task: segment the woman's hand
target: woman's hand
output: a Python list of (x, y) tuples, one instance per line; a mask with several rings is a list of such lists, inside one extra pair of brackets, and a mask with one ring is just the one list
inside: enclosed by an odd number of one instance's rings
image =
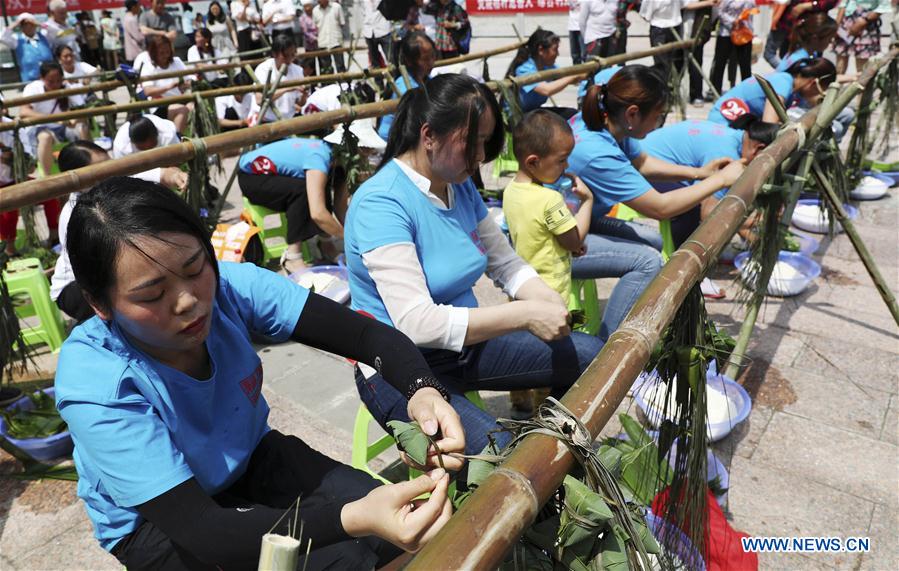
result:
[(742, 159), (739, 159), (731, 162), (717, 173), (721, 180), (720, 183), (720, 187), (723, 188), (732, 186), (741, 175), (745, 169), (746, 162)]
[[(452, 405), (434, 388), (425, 387), (416, 391), (408, 402), (407, 411), (408, 416), (417, 422), (425, 434), (433, 437), (439, 433), (440, 437), (435, 443), (443, 453), (441, 457), (444, 467), (448, 470), (456, 471), (462, 468), (464, 460), (447, 455), (451, 453), (464, 453), (465, 447), (464, 433), (460, 419)], [(427, 466), (434, 467), (440, 465), (436, 449), (429, 448)], [(404, 461), (408, 462), (404, 454)]]
[(701, 167), (697, 173), (697, 179), (706, 179), (729, 165), (734, 160), (726, 157), (721, 157), (710, 161)]
[(528, 304), (527, 309), (527, 330), (545, 342), (556, 340), (568, 336), (571, 332), (568, 309), (565, 305), (557, 302), (548, 302), (543, 300), (536, 299), (523, 302)]
[[(439, 468), (414, 480), (377, 487), (362, 499), (346, 504), (341, 511), (341, 522), (345, 531), (352, 537), (372, 535), (382, 538), (409, 552), (416, 552), (439, 531), (452, 515), (452, 507), (447, 496), (449, 477), (445, 471)], [(414, 500), (419, 496), (428, 492), (432, 493), (427, 500)]]

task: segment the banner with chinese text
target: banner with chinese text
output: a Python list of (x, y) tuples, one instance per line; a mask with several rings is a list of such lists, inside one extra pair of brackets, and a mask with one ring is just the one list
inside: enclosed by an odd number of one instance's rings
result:
[(480, 15), (513, 14), (519, 12), (527, 13), (556, 12), (564, 12), (568, 10), (568, 0), (466, 0), (466, 9), (470, 15)]

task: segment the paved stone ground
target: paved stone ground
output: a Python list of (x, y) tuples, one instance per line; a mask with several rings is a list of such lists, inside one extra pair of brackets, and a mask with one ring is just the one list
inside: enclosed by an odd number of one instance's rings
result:
[[(815, 256), (825, 271), (806, 293), (791, 299), (770, 298), (759, 320), (749, 352), (753, 364), (740, 380), (753, 397), (754, 405), (748, 420), (714, 449), (730, 469), (731, 484), (727, 512), (734, 527), (757, 536), (870, 536), (870, 554), (760, 555), (762, 569), (896, 569), (899, 562), (897, 519), (897, 430), (899, 426), (899, 338), (897, 330), (845, 234), (824, 241)], [(121, 569), (115, 560), (98, 547), (72, 483), (50, 481), (26, 483), (0, 477), (0, 569)], [(344, 360), (293, 344), (259, 347), (267, 374), (264, 392), (272, 408), (271, 426), (298, 435), (316, 448), (342, 461), (349, 461), (351, 436), (358, 402), (350, 367)], [(899, 199), (895, 188), (887, 199), (862, 205), (858, 226), (893, 291), (899, 291)], [(737, 291), (734, 268), (721, 265), (712, 273), (728, 291), (728, 300), (707, 304), (715, 320), (735, 335), (743, 314), (732, 298)], [(474, 28), (493, 37), (475, 39), (474, 50), (491, 48), (508, 42), (513, 19), (475, 19)], [(504, 297), (485, 279), (475, 288), (482, 304), (503, 303)], [(484, 393), (487, 406), (497, 415), (508, 415), (508, 399), (505, 393)], [(524, 33), (531, 32), (537, 23), (552, 29), (564, 30), (564, 17), (528, 18)], [(511, 58), (498, 56), (490, 62), (492, 77), (501, 77)], [(574, 105), (574, 93), (572, 89), (556, 98), (560, 105)], [(605, 300), (614, 282), (599, 279), (600, 296)], [(646, 37), (632, 37), (630, 49), (647, 48)], [(626, 398), (619, 411), (636, 413), (631, 398)], [(704, 117), (708, 108), (689, 108), (689, 117)], [(238, 201), (233, 197), (225, 216), (236, 217)], [(10, 458), (0, 455), (0, 472), (11, 469)], [(645, 25), (637, 20), (631, 34), (645, 34)], [(603, 431), (607, 436), (620, 432), (616, 421)], [(43, 368), (53, 370), (53, 357), (42, 356)], [(561, 66), (567, 64), (567, 42), (562, 42)], [(484, 168), (486, 184), (499, 186)], [(706, 68), (712, 57), (711, 44), (706, 47)]]

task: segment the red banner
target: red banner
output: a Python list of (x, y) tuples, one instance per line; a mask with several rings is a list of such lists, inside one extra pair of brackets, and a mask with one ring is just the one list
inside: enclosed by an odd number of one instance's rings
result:
[(466, 0), (467, 11), (471, 15), (504, 14), (512, 14), (520, 12), (528, 13), (564, 12), (568, 11), (568, 0)]
[[(48, 0), (5, 0), (7, 16), (15, 16), (24, 12), (28, 12), (35, 16), (47, 14)], [(124, 0), (65, 0), (70, 13), (79, 12), (85, 10), (97, 10), (123, 8), (124, 4)]]

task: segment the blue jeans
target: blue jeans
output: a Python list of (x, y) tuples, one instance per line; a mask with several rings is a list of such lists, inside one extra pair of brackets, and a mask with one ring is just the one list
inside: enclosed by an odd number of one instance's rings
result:
[[(480, 453), (488, 443), (487, 433), (499, 427), (494, 417), (488, 412), (482, 410), (466, 399), (463, 392), (473, 390), (512, 390), (551, 387), (554, 398), (562, 396), (592, 361), (604, 344), (597, 337), (576, 332), (563, 339), (547, 343), (528, 332), (519, 331), (507, 334), (463, 349), (461, 353), (445, 350), (427, 350), (424, 355), (434, 373), (451, 393), (451, 403), (459, 415), (465, 432), (467, 454)], [(357, 369), (356, 382), (360, 397), (377, 422), (384, 428), (389, 420), (409, 421), (406, 397), (377, 374), (366, 380)], [(500, 432), (492, 436), (501, 449), (511, 441), (510, 433)]]
[(647, 226), (603, 216), (593, 216), (590, 231), (585, 240), (587, 251), (585, 255), (572, 259), (572, 278), (577, 279), (590, 279), (619, 277), (606, 306), (598, 336), (604, 343), (618, 327), (648, 283), (656, 276), (663, 264), (661, 255), (662, 241), (659, 233)]
[(785, 46), (787, 38), (787, 33), (782, 30), (771, 30), (766, 40), (763, 56), (766, 61), (774, 68), (778, 66), (785, 50)]

